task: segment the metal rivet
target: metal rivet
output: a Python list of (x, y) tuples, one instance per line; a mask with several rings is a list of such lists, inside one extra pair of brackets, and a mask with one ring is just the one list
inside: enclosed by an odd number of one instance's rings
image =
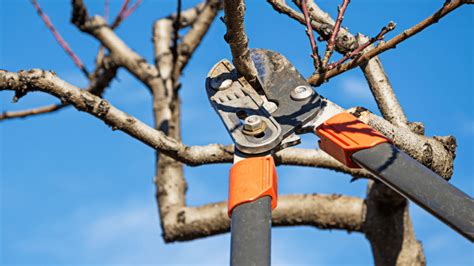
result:
[(314, 92), (312, 88), (308, 86), (307, 86), (302, 85), (297, 87), (291, 91), (290, 95), (293, 100), (298, 100), (296, 101), (304, 100), (308, 98), (314, 94)]
[(232, 85), (233, 81), (231, 79), (227, 79), (223, 80), (221, 78), (217, 77), (216, 77), (212, 79), (211, 78), (210, 86), (215, 90), (224, 90), (228, 88)]

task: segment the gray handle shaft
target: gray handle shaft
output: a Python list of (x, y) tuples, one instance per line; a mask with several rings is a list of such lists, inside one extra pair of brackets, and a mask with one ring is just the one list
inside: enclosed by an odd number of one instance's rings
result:
[(471, 197), (450, 184), (441, 177), (389, 143), (384, 143), (371, 148), (362, 150), (357, 152), (352, 155), (352, 160), (359, 165), (372, 173), (381, 181), (402, 195), (411, 200), (465, 237), (472, 242), (474, 239), (474, 201)]
[(269, 266), (271, 259), (271, 197), (265, 196), (252, 202), (241, 204), (235, 207), (232, 212), (231, 223), (231, 266)]

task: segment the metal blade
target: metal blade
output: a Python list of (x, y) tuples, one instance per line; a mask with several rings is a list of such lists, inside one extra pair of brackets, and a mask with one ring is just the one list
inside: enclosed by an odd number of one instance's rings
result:
[(290, 62), (285, 57), (278, 53), (273, 51), (262, 49), (251, 49), (251, 57), (255, 64), (258, 74), (258, 78), (268, 101), (276, 104), (277, 108), (271, 115), (280, 125), (282, 132), (282, 139), (286, 138), (317, 115), (320, 111), (323, 98), (318, 95)]
[[(263, 100), (243, 77), (239, 75), (230, 62), (226, 60), (221, 60), (209, 72), (206, 82), (206, 89), (210, 102), (222, 120), (233, 140), (238, 150), (250, 154), (254, 154), (266, 152), (271, 150), (278, 146), (282, 139), (280, 126), (263, 106)], [(250, 116), (259, 117), (262, 126), (256, 134), (252, 134), (246, 133), (243, 121)]]

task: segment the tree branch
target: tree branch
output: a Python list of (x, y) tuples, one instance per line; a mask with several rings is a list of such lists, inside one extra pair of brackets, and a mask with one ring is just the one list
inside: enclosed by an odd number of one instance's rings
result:
[(381, 30), (376, 36), (366, 40), (364, 43), (358, 43), (359, 46), (357, 48), (350, 52), (345, 54), (341, 59), (336, 62), (329, 65), (328, 69), (336, 68), (350, 58), (353, 58), (361, 54), (365, 49), (373, 44), (377, 41), (383, 40), (385, 34), (395, 29), (396, 24), (393, 21), (389, 22), (387, 26), (384, 26)]
[(320, 74), (314, 74), (307, 79), (309, 83), (315, 86), (319, 86), (324, 82), (335, 76), (340, 74), (367, 62), (367, 61), (381, 53), (394, 48), (400, 43), (438, 22), (443, 17), (465, 3), (461, 0), (453, 0), (451, 1), (446, 1), (442, 8), (429, 17), (419, 23), (411, 28), (406, 30), (384, 43), (380, 44), (375, 48), (371, 50), (359, 57), (344, 64), (339, 67)]
[(314, 67), (317, 73), (323, 70), (323, 67), (321, 63), (321, 58), (319, 54), (317, 43), (313, 35), (313, 30), (311, 24), (311, 19), (308, 13), (306, 2), (305, 0), (301, 2), (301, 7), (300, 7), (304, 15), (304, 16), (306, 23), (306, 32), (310, 41), (311, 49), (312, 51), (311, 56), (313, 60)]
[(332, 31), (329, 40), (327, 41), (327, 45), (325, 53), (322, 62), (324, 68), (326, 68), (329, 61), (331, 57), (335, 47), (335, 43), (337, 35), (340, 30), (343, 18), (344, 18), (344, 14), (350, 2), (350, 0), (343, 0), (343, 5), (338, 7), (338, 15)]
[[(180, 15), (179, 23), (180, 29), (190, 26), (195, 23), (198, 17), (202, 12), (204, 8), (207, 4), (206, 5), (207, 0), (195, 6), (188, 9), (182, 11)], [(165, 18), (172, 19), (174, 22), (177, 18), (177, 13), (175, 13)]]
[(407, 128), (399, 127), (395, 126), (382, 118), (377, 116), (363, 108), (354, 108), (349, 110), (349, 111), (363, 122), (371, 126), (393, 141), (395, 145), (415, 159), (422, 163), (427, 167), (431, 169), (438, 174), (448, 180), (453, 175), (453, 162), (455, 157), (456, 143), (455, 138), (451, 136), (443, 137), (443, 141), (440, 141), (440, 137), (429, 138), (421, 135), (415, 134)]
[[(381, 62), (378, 56), (375, 56), (365, 64), (359, 65), (369, 85), (370, 89), (380, 111), (384, 118), (396, 126), (406, 128), (408, 128), (408, 120), (395, 94)], [(359, 43), (367, 43), (368, 38), (360, 34), (356, 37)], [(367, 48), (368, 50), (373, 49), (372, 45)]]
[[(215, 144), (204, 146), (187, 146), (172, 138), (168, 137), (161, 132), (154, 129), (133, 117), (117, 109), (106, 101), (86, 91), (80, 89), (56, 77), (53, 73), (40, 70), (34, 70), (15, 72), (0, 71), (0, 90), (13, 90), (18, 98), (31, 91), (42, 91), (57, 97), (83, 111), (95, 116), (103, 121), (114, 129), (120, 130), (153, 148), (175, 159), (192, 166), (213, 163), (227, 163), (232, 162), (233, 154), (233, 145), (227, 146)], [(356, 109), (351, 112), (361, 119), (392, 139), (397, 146), (438, 173), (446, 178), (452, 174), (452, 160), (454, 156), (455, 146), (453, 138), (444, 139), (442, 144), (440, 138), (432, 139), (411, 133), (406, 129), (397, 128), (388, 122), (364, 110)], [(336, 162), (323, 152), (315, 150), (305, 150), (293, 148), (289, 148), (276, 153), (276, 160), (278, 164), (309, 166), (317, 166), (361, 176), (369, 177), (369, 175), (359, 170), (348, 169)]]
[(368, 184), (368, 189), (366, 203), (366, 218), (363, 226), (365, 235), (371, 245), (372, 252), (374, 257), (375, 265), (387, 266), (396, 265), (426, 265), (426, 261), (421, 243), (417, 241), (409, 214), (409, 204), (407, 200), (380, 182), (370, 180)]
[[(90, 81), (89, 84), (85, 90), (95, 95), (101, 96), (110, 83), (116, 76), (117, 67), (111, 61), (109, 57), (104, 57), (101, 61), (94, 72), (90, 77)], [(24, 110), (16, 111), (7, 111), (0, 114), (0, 121), (8, 119), (19, 118), (55, 112), (69, 105), (68, 103), (61, 103), (59, 104), (54, 104), (46, 106)]]
[[(278, 205), (272, 215), (272, 226), (288, 226), (303, 225), (312, 226), (322, 229), (336, 229), (360, 232), (363, 230), (363, 225), (365, 218), (365, 204), (362, 199), (348, 196), (334, 195), (325, 195), (314, 194), (310, 195), (284, 195), (278, 198)], [(226, 202), (219, 202), (196, 207), (185, 207), (171, 208), (164, 218), (164, 230), (163, 235), (166, 242), (183, 241), (200, 238), (222, 233), (228, 232), (230, 223), (227, 212), (227, 206)]]
[(212, 144), (205, 146), (187, 146), (150, 127), (132, 116), (121, 111), (113, 106), (105, 100), (86, 91), (80, 89), (58, 78), (54, 73), (37, 69), (33, 69), (28, 71), (21, 71), (17, 73), (0, 70), (0, 91), (7, 90), (15, 91), (16, 98), (19, 98), (32, 91), (41, 91), (52, 95), (72, 105), (77, 109), (88, 113), (102, 120), (114, 130), (120, 130), (153, 148), (160, 151), (169, 156), (176, 158), (189, 165), (198, 165), (213, 162), (223, 162), (227, 159), (231, 162), (233, 146), (225, 146), (216, 144)]
[(227, 28), (227, 32), (224, 38), (231, 48), (233, 63), (239, 73), (243, 75), (247, 81), (251, 84), (253, 88), (260, 89), (261, 87), (257, 78), (258, 74), (254, 64), (250, 57), (250, 52), (248, 46), (248, 40), (244, 26), (244, 16), (246, 7), (244, 1), (245, 0), (224, 0), (225, 23)]
[(161, 85), (161, 81), (158, 76), (158, 71), (156, 67), (147, 63), (146, 60), (139, 55), (127, 46), (115, 33), (107, 24), (105, 20), (99, 16), (89, 17), (85, 6), (81, 0), (72, 0), (73, 4), (73, 12), (71, 22), (77, 26), (80, 30), (89, 34), (96, 38), (101, 44), (109, 50), (111, 56), (116, 64), (124, 67), (147, 86), (150, 90), (157, 89)]
[[(307, 0), (307, 3), (311, 18), (312, 18), (311, 24), (313, 28), (322, 38), (327, 40), (330, 36), (332, 27), (335, 23), (333, 19), (328, 14), (324, 12), (311, 0)], [(336, 50), (342, 53), (345, 53), (352, 50), (356, 47), (355, 37), (351, 34), (344, 28), (341, 28), (336, 39)], [(306, 25), (304, 16), (290, 7), (286, 4), (285, 0), (266, 0), (271, 4), (275, 11), (282, 13), (294, 19), (303, 25)], [(297, 6), (301, 6), (301, 0), (292, 0)]]
[(36, 10), (39, 15), (51, 32), (57, 41), (60, 45), (72, 59), (73, 61), (79, 69), (83, 72), (86, 77), (89, 77), (89, 73), (88, 71), (80, 59), (72, 50), (69, 45), (62, 37), (56, 29), (49, 18), (42, 10), (37, 0), (31, 0)]
[(208, 31), (212, 23), (217, 15), (218, 11), (222, 8), (221, 1), (217, 0), (210, 0), (206, 2), (205, 6), (202, 11), (198, 16), (195, 22), (191, 25), (192, 27), (189, 31), (183, 38), (181, 42), (178, 47), (178, 57), (176, 61), (173, 73), (173, 79), (177, 81), (179, 77), (189, 61), (191, 57), (201, 42)]

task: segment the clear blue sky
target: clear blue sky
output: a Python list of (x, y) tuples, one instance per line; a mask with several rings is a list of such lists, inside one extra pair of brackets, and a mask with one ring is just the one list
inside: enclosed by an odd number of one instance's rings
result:
[[(93, 117), (70, 108), (50, 115), (0, 123), (0, 191), (1, 197), (0, 242), (0, 263), (5, 264), (133, 264), (227, 264), (229, 259), (229, 234), (188, 242), (165, 245), (162, 239), (154, 196), (154, 153), (152, 149), (120, 132), (114, 131)], [(427, 135), (455, 135), (459, 143), (452, 182), (472, 196), (474, 192), (473, 171), (474, 154), (473, 33), (474, 6), (465, 6), (449, 15), (439, 23), (381, 56), (391, 82), (410, 120), (424, 122)], [(87, 84), (81, 73), (57, 44), (28, 1), (0, 0), (0, 68), (13, 71), (32, 68), (52, 69), (65, 80), (80, 86)], [(230, 58), (230, 51), (223, 39), (226, 27), (217, 20), (182, 76), (183, 136), (185, 144), (202, 145), (215, 142), (231, 143), (226, 131), (207, 101), (204, 89), (204, 78), (213, 63), (225, 57)], [(362, 234), (337, 231), (323, 231), (308, 227), (274, 228), (272, 257), (274, 264), (325, 264), (373, 264), (369, 245)], [(273, 11), (264, 1), (248, 1), (247, 26), (251, 46), (276, 50), (288, 57), (306, 77), (312, 72), (309, 44), (302, 26)], [(397, 22), (397, 29), (389, 37), (413, 25), (436, 10), (444, 1), (374, 1), (351, 1), (344, 23), (353, 32), (375, 34), (390, 20)], [(411, 214), (418, 239), (422, 241), (429, 264), (474, 265), (474, 248), (469, 242), (412, 204)], [(295, 167), (279, 167), (279, 193), (338, 193), (364, 197), (367, 181), (350, 182), (350, 176), (323, 170)], [(174, 10), (175, 0), (144, 0), (142, 5), (118, 30), (118, 34), (135, 50), (152, 62), (151, 30), (153, 21)], [(197, 205), (226, 199), (228, 165), (213, 165), (184, 169), (188, 183), (187, 204)], [(91, 70), (98, 44), (93, 38), (80, 32), (70, 22), (70, 1), (39, 1), (65, 39)], [(150, 124), (152, 120), (150, 98), (145, 88), (123, 69), (105, 96), (111, 103)], [(376, 111), (376, 107), (360, 70), (356, 69), (337, 77), (318, 89), (320, 93), (347, 108), (360, 105)], [(21, 109), (57, 102), (54, 98), (40, 93), (29, 94), (16, 104), (11, 104), (12, 93), (0, 93), (0, 111)], [(335, 16), (337, 1), (320, 0), (320, 6)], [(91, 13), (102, 14), (103, 0), (87, 2)], [(317, 146), (315, 137), (305, 137), (303, 147), (313, 148)], [(112, 2), (112, 14), (117, 13), (121, 0)], [(183, 1), (184, 7), (189, 7), (198, 1)]]

